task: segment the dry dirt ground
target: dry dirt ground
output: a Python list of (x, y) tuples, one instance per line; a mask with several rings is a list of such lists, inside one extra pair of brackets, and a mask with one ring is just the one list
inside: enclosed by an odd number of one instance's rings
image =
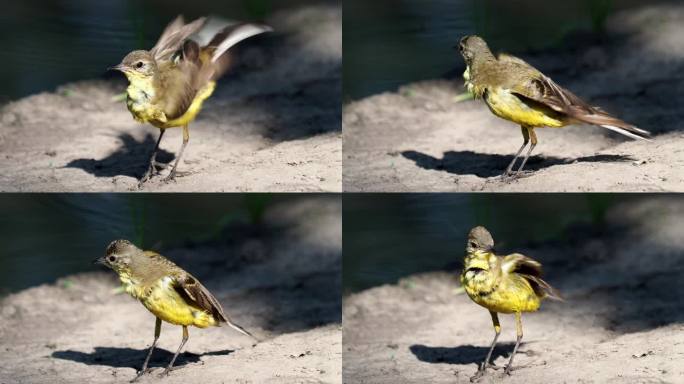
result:
[[(341, 67), (342, 63), (341, 6), (322, 6), (275, 14), (268, 22), (277, 30), (273, 35), (257, 37), (257, 42), (237, 50), (238, 66), (219, 83), (216, 91), (190, 128), (190, 141), (178, 170), (185, 175), (167, 185), (159, 176), (145, 186), (144, 191), (262, 191), (308, 192), (313, 191), (341, 191)], [(133, 120), (124, 103), (113, 101), (112, 97), (123, 92), (126, 86), (124, 81), (86, 81), (62, 86), (55, 92), (40, 93), (10, 103), (0, 108), (0, 191), (84, 191), (89, 192), (138, 190), (136, 181), (144, 172), (159, 131), (150, 125), (141, 125)], [(162, 142), (161, 162), (171, 163), (182, 142), (181, 129), (170, 129)]]
[[(266, 217), (267, 227), (236, 226), (231, 228), (226, 241), (190, 245), (180, 248), (162, 250), (163, 254), (189, 270), (213, 292), (231, 318), (262, 341), (257, 343), (226, 326), (206, 329), (190, 328), (190, 338), (176, 363), (180, 368), (161, 380), (158, 375), (169, 361), (181, 341), (181, 328), (164, 322), (159, 343), (150, 365), (159, 368), (139, 381), (143, 383), (341, 383), (342, 340), (341, 335), (341, 201), (322, 197), (274, 209)], [(124, 293), (114, 292), (120, 284), (112, 271), (78, 274), (11, 295), (0, 301), (0, 383), (127, 383), (141, 366), (154, 335), (154, 317), (139, 303)]]
[[(602, 41), (590, 36), (575, 36), (556, 49), (519, 55), (562, 85), (594, 104), (653, 133), (656, 137), (653, 143), (632, 141), (599, 127), (575, 126), (559, 130), (546, 128), (536, 130), (540, 142), (526, 168), (534, 173), (511, 182), (498, 179), (522, 143), (519, 126), (495, 117), (481, 100), (457, 102), (455, 96), (464, 92), (462, 78), (428, 81), (407, 85), (396, 92), (380, 94), (346, 105), (343, 110), (344, 150), (343, 184), (346, 191), (684, 191), (684, 130), (684, 112), (680, 100), (684, 90), (684, 45), (680, 42), (684, 34), (684, 4), (653, 6), (617, 13), (607, 21), (607, 38)], [(454, 61), (463, 60), (455, 53)]]
[[(681, 199), (664, 196), (651, 201), (621, 205), (610, 211), (603, 230), (597, 231), (595, 227), (577, 226), (570, 228), (562, 241), (536, 243), (518, 251), (541, 260), (545, 266), (547, 280), (563, 292), (566, 302), (543, 302), (539, 313), (523, 314), (524, 339), (514, 364), (517, 368), (506, 378), (501, 370), (489, 372), (479, 383), (535, 384), (543, 383), (684, 383), (684, 303), (681, 296), (684, 285), (684, 239), (681, 235), (684, 213)], [(405, 278), (396, 285), (386, 285), (351, 295), (343, 300), (343, 374), (345, 383), (467, 383), (485, 356), (494, 334), (489, 313), (458, 290), (457, 272), (434, 272)], [(505, 365), (515, 343), (515, 323), (512, 315), (500, 315), (502, 330), (494, 364), (500, 367)]]

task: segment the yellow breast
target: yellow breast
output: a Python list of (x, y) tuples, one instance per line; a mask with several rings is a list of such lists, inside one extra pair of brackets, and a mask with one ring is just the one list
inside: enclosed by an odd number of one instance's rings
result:
[(159, 105), (152, 102), (154, 95), (154, 91), (153, 86), (138, 82), (132, 83), (127, 90), (127, 106), (135, 120), (144, 123), (149, 123), (159, 128), (168, 129), (166, 128), (180, 127), (188, 124), (194, 120), (201, 109), (203, 103), (213, 92), (215, 88), (215, 82), (212, 81), (206, 84), (196, 95), (191, 104), (184, 114), (176, 118), (169, 120), (164, 112)]
[(200, 328), (217, 325), (217, 323), (211, 314), (197, 307), (186, 302), (182, 296), (172, 287), (173, 280), (169, 277), (164, 277), (151, 286), (144, 287), (131, 281), (121, 277), (125, 290), (134, 297), (138, 299), (149, 311), (159, 318), (167, 322), (178, 325), (193, 325)]
[(527, 280), (517, 275), (509, 275), (502, 278), (497, 285), (493, 286), (486, 284), (485, 279), (481, 279), (479, 275), (489, 273), (485, 271), (475, 273), (471, 271), (463, 275), (462, 280), (463, 287), (470, 298), (476, 303), (492, 311), (502, 313), (527, 312), (536, 311), (540, 305), (540, 300), (537, 296)]
[(492, 112), (499, 117), (519, 124), (531, 127), (560, 127), (567, 124), (563, 121), (555, 118), (545, 113), (545, 111), (534, 106), (526, 104), (519, 98), (508, 90), (501, 88), (488, 88), (485, 97), (486, 103)]

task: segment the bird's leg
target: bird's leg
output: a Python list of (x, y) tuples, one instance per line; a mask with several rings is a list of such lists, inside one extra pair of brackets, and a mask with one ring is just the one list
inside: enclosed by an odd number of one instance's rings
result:
[(494, 349), (496, 345), (501, 329), (497, 313), (493, 311), (490, 311), (490, 315), (491, 315), (495, 332), (495, 336), (492, 342), (489, 350), (485, 359), (479, 367), (477, 373), (472, 377), (471, 377), (470, 381), (473, 382), (480, 378), (484, 373), (490, 364), (491, 357)]
[(142, 376), (150, 370), (147, 367), (153, 351), (156, 346), (158, 339), (160, 335), (161, 325), (161, 319), (156, 317), (155, 330), (155, 335), (154, 340), (149, 350), (146, 358), (141, 369), (136, 376), (131, 382), (132, 383), (138, 380)]
[(139, 181), (138, 188), (141, 188), (145, 182), (147, 182), (151, 178), (152, 174), (156, 171), (155, 166), (160, 166), (162, 165), (156, 162), (156, 156), (160, 143), (165, 132), (165, 129), (160, 129), (160, 134), (157, 141), (149, 163), (148, 169)]
[(509, 375), (511, 374), (513, 360), (522, 339), (523, 335), (521, 315), (520, 311), (515, 313), (516, 321), (516, 330), (517, 338), (516, 343), (508, 364), (505, 369), (504, 372)]
[(171, 361), (164, 371), (163, 371), (161, 375), (166, 375), (172, 370), (174, 362), (178, 356), (184, 345), (187, 341), (189, 337), (187, 326), (183, 326), (183, 336), (182, 341), (178, 349), (174, 355)]
[(531, 137), (531, 145), (526, 155), (516, 173), (517, 174), (521, 173), (521, 172), (527, 161), (531, 153), (537, 144), (537, 138), (533, 128), (529, 127), (531, 128), (528, 128), (530, 139)]
[(167, 182), (175, 179), (176, 171), (178, 165), (182, 156), (184, 150), (189, 140), (189, 133), (188, 126), (187, 124), (183, 126), (183, 142), (178, 156), (169, 175), (163, 181)]
[(526, 147), (530, 140), (529, 132), (526, 126), (521, 126), (521, 131), (524, 139), (524, 143), (523, 144), (519, 149), (511, 162), (502, 176), (504, 178), (511, 175), (513, 167), (517, 159), (520, 155), (525, 147)]

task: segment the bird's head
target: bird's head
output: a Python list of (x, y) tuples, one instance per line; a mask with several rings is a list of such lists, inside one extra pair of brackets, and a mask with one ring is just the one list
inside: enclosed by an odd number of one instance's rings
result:
[(142, 251), (127, 240), (115, 240), (109, 244), (103, 256), (95, 260), (95, 263), (104, 265), (110, 268), (119, 274), (128, 274), (130, 271), (134, 256), (140, 253)]
[(467, 253), (473, 253), (477, 251), (481, 251), (488, 252), (492, 251), (494, 246), (494, 241), (489, 231), (485, 228), (481, 226), (477, 226), (472, 229), (469, 233), (466, 248)]
[(469, 67), (475, 59), (479, 57), (494, 57), (486, 42), (480, 37), (476, 35), (469, 35), (462, 38), (459, 43), (458, 48), (465, 61)]
[(112, 70), (120, 71), (126, 75), (128, 79), (132, 82), (137, 79), (148, 79), (153, 77), (157, 69), (156, 61), (149, 51), (141, 50), (137, 50), (126, 55), (120, 64), (110, 68)]

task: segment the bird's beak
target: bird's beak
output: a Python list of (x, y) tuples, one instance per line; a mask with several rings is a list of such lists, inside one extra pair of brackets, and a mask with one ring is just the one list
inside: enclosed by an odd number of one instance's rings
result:
[(118, 64), (118, 65), (113, 66), (107, 69), (110, 70), (114, 70), (122, 72), (124, 72), (125, 68), (122, 64)]
[(98, 258), (97, 258), (93, 260), (92, 264), (98, 264), (105, 265), (105, 257), (103, 256)]

